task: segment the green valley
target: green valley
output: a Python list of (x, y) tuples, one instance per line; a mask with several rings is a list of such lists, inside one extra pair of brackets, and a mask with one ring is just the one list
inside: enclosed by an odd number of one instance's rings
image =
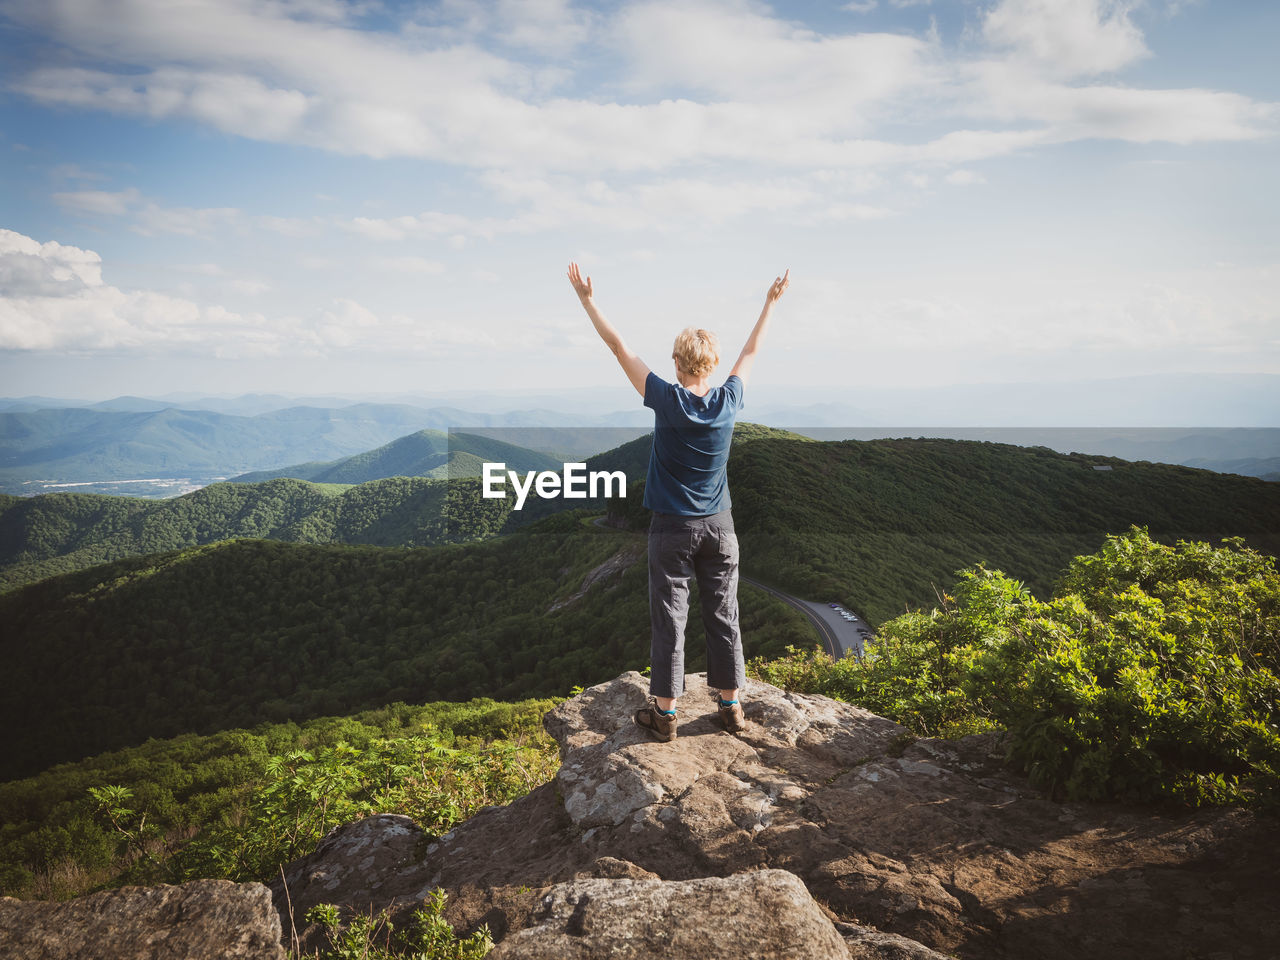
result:
[[(648, 663), (649, 627), (643, 537), (603, 527), (573, 513), (553, 517), (499, 540), (422, 549), (298, 544), (245, 539), (121, 561), (42, 581), (0, 596), (0, 618), (7, 626), (0, 648), (10, 678), (0, 720), (34, 732), (12, 742), (4, 757), (0, 779), (31, 773), (54, 763), (158, 737), (348, 712), (394, 701), (562, 695), (571, 684), (590, 684)], [(741, 591), (744, 644), (751, 655), (779, 654), (789, 645), (809, 643), (812, 631), (793, 609), (753, 589)], [(690, 670), (701, 656), (701, 627), (694, 621), (689, 630)]]

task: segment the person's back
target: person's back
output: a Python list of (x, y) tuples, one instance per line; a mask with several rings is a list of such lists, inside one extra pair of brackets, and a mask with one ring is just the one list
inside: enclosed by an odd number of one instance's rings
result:
[(730, 509), (731, 502), (726, 469), (736, 416), (743, 404), (744, 385), (740, 377), (731, 375), (723, 385), (698, 396), (677, 383), (669, 383), (650, 371), (646, 381), (644, 404), (655, 411), (655, 434), (645, 482), (644, 507), (656, 512), (680, 515), (707, 515)]
[(634, 354), (595, 306), (590, 276), (584, 281), (576, 264), (570, 264), (569, 277), (593, 324), (655, 416), (655, 428), (645, 486), (644, 505), (652, 511), (648, 541), (651, 636), (650, 705), (635, 712), (634, 721), (664, 742), (676, 738), (676, 700), (684, 690), (684, 635), (691, 578), (697, 580), (707, 644), (707, 683), (719, 691), (719, 714), (727, 730), (738, 731), (746, 725), (737, 694), (746, 680), (738, 618), (738, 544), (733, 525), (727, 467), (735, 420), (743, 404), (745, 383), (765, 331), (772, 307), (788, 286), (789, 272), (777, 278), (766, 297), (766, 303), (728, 379), (713, 389), (707, 380), (719, 362), (719, 342), (711, 331), (689, 327), (676, 338), (672, 354), (677, 374), (675, 384), (661, 379)]

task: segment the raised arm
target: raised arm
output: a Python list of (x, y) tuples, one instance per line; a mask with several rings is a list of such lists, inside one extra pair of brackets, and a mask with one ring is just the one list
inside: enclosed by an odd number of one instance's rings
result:
[(763, 341), (773, 306), (789, 286), (789, 268), (782, 276), (777, 278), (768, 291), (763, 309), (730, 374), (736, 375), (745, 382), (749, 374), (760, 346)]
[(613, 353), (632, 384), (643, 398), (645, 391), (645, 383), (650, 370), (644, 362), (628, 348), (618, 332), (600, 312), (594, 303), (592, 283), (589, 276), (584, 280), (576, 263), (569, 264), (568, 276), (582, 304), (598, 334)]

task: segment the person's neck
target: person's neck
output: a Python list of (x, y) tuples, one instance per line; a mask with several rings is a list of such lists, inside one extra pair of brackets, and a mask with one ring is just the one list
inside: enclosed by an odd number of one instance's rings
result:
[(701, 397), (706, 395), (711, 388), (707, 376), (694, 377), (677, 370), (677, 379), (681, 386), (697, 396)]

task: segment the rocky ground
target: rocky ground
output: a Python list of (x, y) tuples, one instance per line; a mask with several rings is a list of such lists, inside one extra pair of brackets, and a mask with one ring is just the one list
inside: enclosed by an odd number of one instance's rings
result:
[(818, 958), (896, 960), (959, 958), (1183, 958), (1187, 960), (1269, 960), (1280, 957), (1280, 819), (1240, 809), (1170, 812), (1137, 807), (1056, 803), (1001, 766), (1001, 745), (989, 734), (954, 741), (914, 740), (900, 726), (859, 708), (750, 681), (743, 694), (749, 729), (734, 736), (720, 729), (701, 675), (688, 676), (677, 740), (654, 743), (629, 718), (646, 700), (645, 678), (632, 672), (563, 703), (545, 719), (564, 759), (556, 781), (507, 806), (486, 809), (444, 837), (428, 837), (402, 815), (376, 815), (337, 829), (311, 855), (290, 865), (273, 887), (201, 880), (178, 887), (126, 888), (56, 904), (0, 899), (0, 957), (281, 958), (293, 934), (315, 946), (320, 931), (292, 927), (312, 904), (332, 903), (367, 914), (389, 906), (401, 920), (438, 886), (450, 894), (448, 917), (461, 932), (487, 924), (497, 942), (492, 960), (571, 958)]
[(97, 893), (65, 902), (20, 901), (13, 898), (0, 898), (0, 956), (8, 960), (156, 960), (163, 959), (203, 960), (285, 960), (278, 914), (273, 908), (270, 892), (262, 884), (239, 884), (224, 880), (200, 880), (177, 886), (129, 887)]
[[(750, 682), (743, 695), (749, 729), (734, 736), (720, 729), (701, 675), (689, 675), (676, 742), (654, 743), (628, 719), (645, 701), (645, 678), (633, 672), (574, 697), (547, 716), (547, 728), (561, 745), (563, 764), (556, 781), (505, 807), (485, 810), (442, 838), (428, 838), (404, 817), (378, 816), (341, 828), (285, 872), (294, 917), (315, 903), (333, 902), (359, 909), (416, 905), (437, 885), (451, 894), (449, 918), (466, 929), (486, 922), (500, 944), (493, 957), (590, 956), (598, 949), (620, 956), (798, 956), (1016, 958), (1141, 957), (1258, 960), (1280, 957), (1280, 820), (1238, 809), (1162, 813), (1148, 807), (1056, 803), (1001, 766), (1001, 747), (991, 734), (951, 741), (913, 740), (898, 725), (853, 706)], [(276, 904), (290, 929), (283, 884), (276, 883)]]

